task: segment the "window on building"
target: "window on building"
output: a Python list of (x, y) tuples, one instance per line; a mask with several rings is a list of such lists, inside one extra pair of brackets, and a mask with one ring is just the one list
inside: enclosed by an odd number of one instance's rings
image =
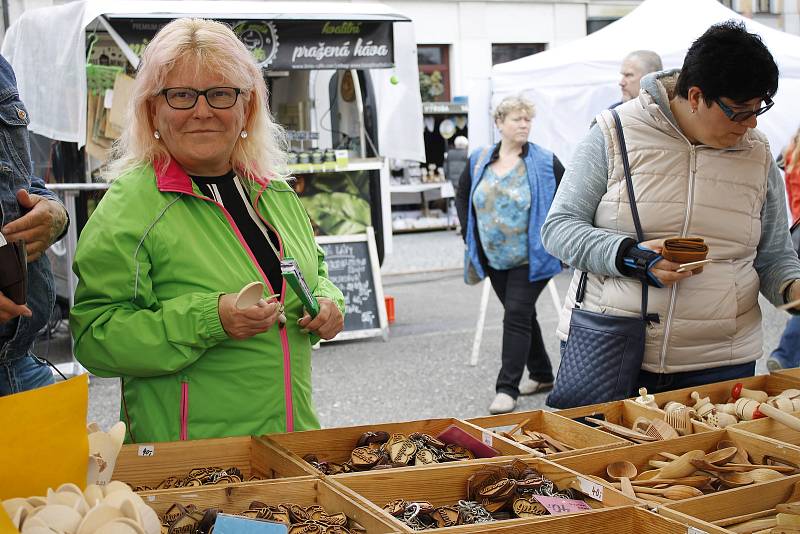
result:
[(765, 14), (776, 13), (776, 10), (773, 9), (773, 4), (776, 3), (769, 0), (757, 0), (754, 4), (754, 13), (760, 13)]
[(494, 65), (511, 61), (543, 51), (547, 48), (545, 43), (504, 43), (502, 44), (492, 44), (492, 64)]
[(586, 19), (586, 25), (587, 35), (595, 32), (614, 22), (620, 18), (602, 17), (592, 17)]
[(449, 45), (433, 45), (423, 44), (417, 46), (420, 91), (423, 102), (446, 102), (450, 100)]
[(719, 0), (722, 5), (730, 9), (735, 9), (734, 2), (733, 0)]

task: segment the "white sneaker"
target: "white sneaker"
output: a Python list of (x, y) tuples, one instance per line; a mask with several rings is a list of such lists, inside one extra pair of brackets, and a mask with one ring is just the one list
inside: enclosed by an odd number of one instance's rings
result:
[(494, 415), (508, 413), (513, 411), (516, 404), (516, 400), (508, 394), (502, 392), (497, 394), (489, 408), (489, 412)]
[(526, 377), (519, 386), (520, 395), (530, 395), (536, 393), (548, 391), (553, 388), (553, 382), (541, 382), (534, 380), (532, 380)]

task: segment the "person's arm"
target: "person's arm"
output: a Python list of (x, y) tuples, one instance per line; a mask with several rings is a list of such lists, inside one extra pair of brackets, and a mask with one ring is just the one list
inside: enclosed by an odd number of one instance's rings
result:
[(790, 296), (783, 293), (793, 281), (800, 278), (800, 262), (793, 248), (788, 230), (789, 224), (786, 211), (783, 182), (775, 162), (771, 160), (769, 166), (766, 198), (761, 210), (761, 234), (754, 265), (759, 276), (761, 293), (776, 306), (784, 304)]
[(46, 189), (43, 182), (40, 178), (35, 178), (29, 191), (21, 189), (16, 192), (16, 199), (23, 211), (23, 215), (7, 224), (2, 228), (2, 232), (7, 240), (11, 241), (20, 239), (25, 241), (27, 254), (29, 262), (37, 260), (51, 244), (65, 235), (68, 222), (67, 212), (62, 203), (56, 198), (54, 194)]
[(605, 140), (599, 126), (594, 125), (577, 148), (570, 167), (564, 174), (547, 217), (542, 228), (542, 241), (547, 251), (567, 264), (580, 270), (608, 276), (621, 276), (619, 257), (636, 242), (632, 238), (594, 227), (595, 213), (602, 197), (607, 191), (608, 170)]
[(561, 182), (564, 174), (565, 173), (565, 169), (563, 165), (554, 153), (553, 160), (553, 168), (554, 174), (556, 181), (556, 188), (560, 187)]
[(455, 199), (455, 205), (460, 224), (462, 239), (466, 239), (467, 224), (468, 220), (469, 199), (471, 187), (470, 160), (468, 159), (467, 163), (462, 172), (459, 179), (459, 184)]
[(73, 268), (79, 279), (70, 319), (76, 357), (90, 372), (103, 377), (127, 376), (146, 377), (172, 374), (192, 364), (210, 348), (228, 338), (219, 316), (218, 301), (222, 292), (188, 292), (167, 300), (159, 300), (154, 292), (150, 274), (152, 267), (150, 234), (145, 233), (149, 221), (141, 221), (143, 209), (136, 209), (134, 193), (117, 183), (109, 191), (83, 230), (77, 250)]

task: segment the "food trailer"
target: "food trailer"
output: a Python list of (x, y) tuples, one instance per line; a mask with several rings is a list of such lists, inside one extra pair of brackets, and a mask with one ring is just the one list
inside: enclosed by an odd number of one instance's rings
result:
[(127, 94), (143, 49), (161, 27), (178, 17), (204, 17), (226, 22), (252, 52), (263, 71), (270, 92), (270, 110), (286, 131), (290, 146), (290, 170), (296, 178), (293, 185), (310, 215), (316, 234), (323, 236), (364, 235), (372, 227), (379, 263), (391, 250), (391, 206), (389, 184), (389, 160), (425, 161), (414, 27), (408, 18), (383, 5), (372, 3), (238, 1), (109, 1), (87, 0), (27, 11), (8, 29), (1, 51), (15, 69), (22, 99), (29, 111), (35, 166), (52, 188), (63, 193), (73, 223), (66, 239), (51, 251), (61, 298), (71, 300), (75, 282), (69, 267), (80, 230), (106, 185), (99, 176), (109, 159), (111, 145), (124, 126)]

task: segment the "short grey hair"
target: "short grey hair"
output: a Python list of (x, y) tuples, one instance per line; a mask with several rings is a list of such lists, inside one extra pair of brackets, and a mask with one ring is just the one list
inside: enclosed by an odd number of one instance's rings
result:
[(521, 112), (526, 114), (532, 119), (535, 115), (535, 107), (533, 103), (521, 96), (511, 96), (503, 99), (494, 110), (493, 117), (495, 121), (503, 121), (511, 112)]
[(625, 59), (629, 59), (636, 58), (642, 67), (643, 74), (646, 74), (663, 70), (663, 66), (661, 58), (656, 52), (649, 50), (637, 50), (628, 54)]

